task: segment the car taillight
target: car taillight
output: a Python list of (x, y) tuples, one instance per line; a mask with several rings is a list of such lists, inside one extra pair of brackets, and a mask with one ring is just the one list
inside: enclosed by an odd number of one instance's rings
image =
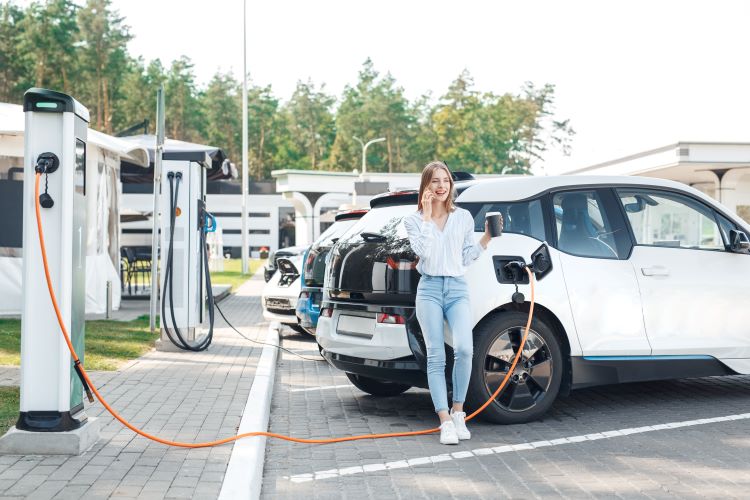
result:
[(404, 317), (399, 315), (394, 315), (382, 313), (377, 315), (377, 322), (383, 324), (405, 324), (406, 322)]
[(411, 270), (416, 268), (417, 262), (409, 260), (397, 260), (392, 256), (388, 256), (386, 259), (386, 263), (389, 268), (396, 270)]
[(305, 269), (308, 269), (312, 267), (314, 259), (317, 254), (312, 252), (313, 251), (309, 251), (305, 265)]
[(333, 309), (330, 307), (325, 308), (321, 309), (320, 314), (321, 317), (325, 317), (328, 318), (332, 317), (332, 313)]

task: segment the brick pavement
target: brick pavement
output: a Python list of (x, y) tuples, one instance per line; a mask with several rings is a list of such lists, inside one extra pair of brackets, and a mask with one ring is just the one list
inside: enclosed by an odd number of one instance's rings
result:
[[(43, 456), (0, 456), (0, 498), (213, 498), (217, 497), (233, 445), (201, 449), (170, 448), (147, 440), (122, 427), (98, 403), (87, 408), (88, 415), (101, 418), (101, 439), (91, 450), (79, 457)], [(109, 378), (102, 386), (99, 375), (93, 377), (112, 406), (131, 422), (160, 437), (191, 442), (215, 439), (235, 434), (253, 380), (254, 372), (262, 347), (251, 343), (231, 331), (217, 313), (214, 343), (208, 351), (200, 353), (152, 351), (120, 371), (108, 374)], [(268, 326), (262, 322), (260, 295), (264, 282), (261, 274), (257, 274), (233, 295), (221, 302), (220, 306), (237, 328), (253, 339), (264, 338)]]
[[(727, 421), (590, 440), (559, 443), (554, 439), (657, 424), (747, 413), (750, 409), (750, 375), (621, 385), (580, 390), (558, 401), (545, 419), (525, 425), (499, 426), (471, 421), (472, 439), (457, 446), (441, 446), (435, 436), (365, 441), (322, 446), (304, 445), (268, 440), (262, 494), (263, 498), (500, 498), (588, 497), (641, 498), (743, 498), (750, 487), (750, 436), (750, 419)], [(285, 353), (279, 362), (270, 418), (270, 431), (305, 437), (319, 437), (415, 430), (436, 425), (428, 392), (417, 388), (393, 398), (374, 398), (352, 387), (290, 392), (294, 389), (349, 384), (344, 374), (321, 363), (302, 361)], [(312, 353), (318, 352), (313, 339), (286, 331), (282, 345)], [(549, 440), (545, 447), (497, 453), (480, 449)], [(291, 478), (329, 470), (314, 480), (295, 483)], [(370, 473), (356, 467), (370, 463)], [(401, 468), (387, 469), (385, 463)], [(459, 453), (479, 449), (476, 453)]]

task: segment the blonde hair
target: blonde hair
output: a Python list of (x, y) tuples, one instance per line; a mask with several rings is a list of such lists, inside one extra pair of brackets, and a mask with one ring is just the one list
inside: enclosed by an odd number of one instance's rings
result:
[(432, 161), (425, 166), (422, 173), (418, 197), (418, 210), (423, 210), (422, 199), (424, 191), (431, 182), (433, 176), (436, 170), (441, 169), (445, 171), (448, 175), (450, 183), (450, 193), (448, 198), (445, 202), (446, 211), (451, 212), (455, 210), (454, 200), (455, 198), (455, 187), (453, 177), (447, 165), (442, 161)]

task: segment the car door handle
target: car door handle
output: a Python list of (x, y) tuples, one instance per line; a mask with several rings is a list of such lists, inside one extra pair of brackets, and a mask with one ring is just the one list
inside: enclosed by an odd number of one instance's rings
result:
[(641, 269), (643, 276), (669, 276), (669, 271), (666, 267), (662, 266), (655, 266), (651, 267), (642, 267)]

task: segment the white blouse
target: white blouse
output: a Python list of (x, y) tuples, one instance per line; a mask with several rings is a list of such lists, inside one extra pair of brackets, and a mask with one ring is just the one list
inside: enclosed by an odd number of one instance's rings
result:
[(459, 277), (464, 275), (467, 267), (478, 258), (484, 249), (480, 242), (474, 240), (474, 220), (471, 214), (465, 209), (457, 207), (454, 212), (450, 213), (442, 232), (433, 221), (425, 222), (422, 218), (422, 212), (418, 211), (404, 218), (404, 223), (412, 249), (419, 258), (416, 269), (422, 275)]

